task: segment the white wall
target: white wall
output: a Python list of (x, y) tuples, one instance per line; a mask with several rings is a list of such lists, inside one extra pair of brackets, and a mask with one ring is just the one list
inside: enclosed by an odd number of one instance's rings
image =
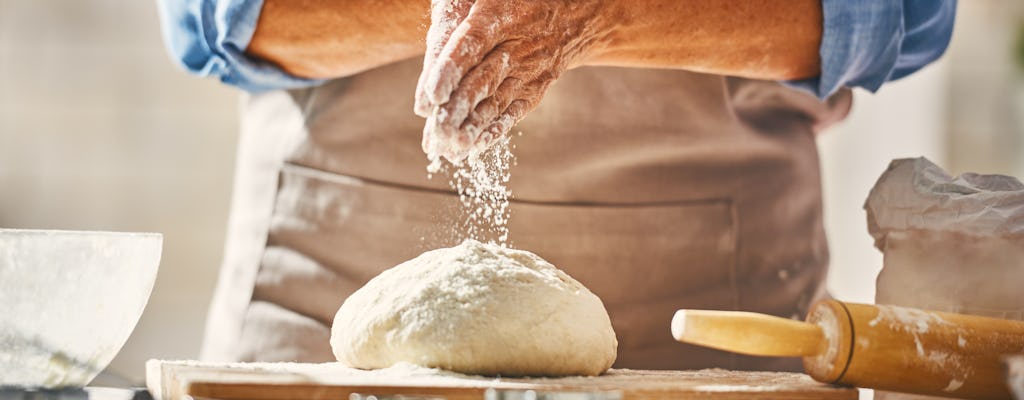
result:
[(141, 383), (144, 360), (150, 357), (195, 358), (207, 307), (221, 255), (236, 141), (236, 92), (213, 81), (194, 79), (177, 70), (164, 53), (153, 1), (90, 0), (82, 1), (0, 0), (0, 227), (163, 232), (165, 236), (164, 254), (156, 286), (146, 312), (133, 335), (110, 369)]
[(959, 1), (952, 42), (940, 61), (905, 79), (885, 85), (876, 96), (862, 91), (857, 93), (853, 111), (847, 120), (821, 138), (819, 145), (822, 154), (826, 213), (826, 225), (832, 257), (829, 288), (838, 299), (871, 303), (874, 298), (874, 280), (881, 266), (881, 254), (874, 248), (866, 226), (866, 215), (861, 208), (869, 190), (891, 158), (925, 156), (955, 175), (965, 172), (997, 173), (1024, 177), (1024, 66), (1014, 65), (1013, 56), (1016, 40), (1024, 40), (1024, 2), (1009, 0)]
[(958, 18), (948, 56), (950, 67), (949, 87), (950, 93), (947, 121), (949, 137), (949, 168), (958, 173), (969, 171), (984, 173), (999, 173), (1024, 177), (1024, 66), (1014, 61), (1014, 50), (1024, 45), (1024, 1), (1000, 0), (964, 1), (959, 2)]
[(893, 158), (924, 156), (941, 165), (945, 162), (945, 135), (946, 81), (948, 68), (945, 62), (939, 62), (903, 80), (886, 85), (875, 95), (862, 90), (856, 92), (853, 108), (847, 120), (824, 134), (819, 140), (822, 163), (825, 206), (825, 221), (831, 255), (831, 268), (828, 284), (831, 294), (841, 300), (874, 303), (874, 281), (882, 265), (882, 256), (874, 247), (866, 225), (866, 215), (862, 207), (870, 189)]

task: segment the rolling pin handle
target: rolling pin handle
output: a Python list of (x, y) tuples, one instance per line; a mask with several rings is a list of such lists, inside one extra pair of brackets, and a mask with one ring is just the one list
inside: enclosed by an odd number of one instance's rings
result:
[(678, 310), (673, 318), (671, 325), (672, 336), (678, 341), (738, 353), (757, 356), (798, 357), (810, 357), (826, 352), (827, 341), (821, 328), (817, 325), (785, 318), (748, 312), (699, 310)]

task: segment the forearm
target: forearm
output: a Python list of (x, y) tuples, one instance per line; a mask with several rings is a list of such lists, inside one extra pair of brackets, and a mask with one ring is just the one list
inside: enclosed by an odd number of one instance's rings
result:
[(702, 72), (762, 79), (787, 80), (817, 76), (820, 71), (819, 49), (822, 31), (821, 0), (764, 1), (730, 0), (614, 0), (604, 13), (611, 28), (582, 63), (588, 65), (664, 68), (676, 68)]
[(352, 0), (265, 0), (254, 34), (245, 52), (273, 63), (287, 72), (297, 76), (309, 78), (332, 78), (346, 76), (396, 61), (422, 54), (424, 50), (424, 37), (429, 21), (430, 0), (394, 0), (374, 1)]

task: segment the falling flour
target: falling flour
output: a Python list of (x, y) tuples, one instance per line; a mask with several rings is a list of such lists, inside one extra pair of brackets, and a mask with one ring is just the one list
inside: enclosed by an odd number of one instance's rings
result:
[(428, 177), (441, 172), (448, 172), (450, 177), (449, 185), (458, 193), (461, 205), (462, 220), (453, 227), (453, 235), (457, 241), (472, 239), (505, 247), (510, 247), (508, 223), (510, 215), (509, 203), (511, 192), (508, 188), (510, 177), (510, 168), (515, 162), (509, 137), (501, 137), (485, 150), (470, 152), (468, 157), (457, 165), (445, 162), (436, 153), (430, 155), (430, 163), (427, 168)]

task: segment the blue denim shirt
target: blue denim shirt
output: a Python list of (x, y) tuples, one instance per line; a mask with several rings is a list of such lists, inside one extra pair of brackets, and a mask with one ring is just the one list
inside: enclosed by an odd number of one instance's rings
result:
[[(909, 75), (941, 56), (950, 41), (957, 0), (822, 0), (824, 26), (820, 50), (822, 74), (814, 78), (783, 83), (812, 93), (823, 99), (843, 87), (860, 87), (874, 92), (885, 82)], [(244, 53), (255, 30), (263, 0), (157, 0), (163, 25), (163, 36), (172, 57), (192, 74), (218, 77), (221, 81), (254, 92), (275, 89), (317, 85), (323, 81), (292, 76), (269, 63)]]

